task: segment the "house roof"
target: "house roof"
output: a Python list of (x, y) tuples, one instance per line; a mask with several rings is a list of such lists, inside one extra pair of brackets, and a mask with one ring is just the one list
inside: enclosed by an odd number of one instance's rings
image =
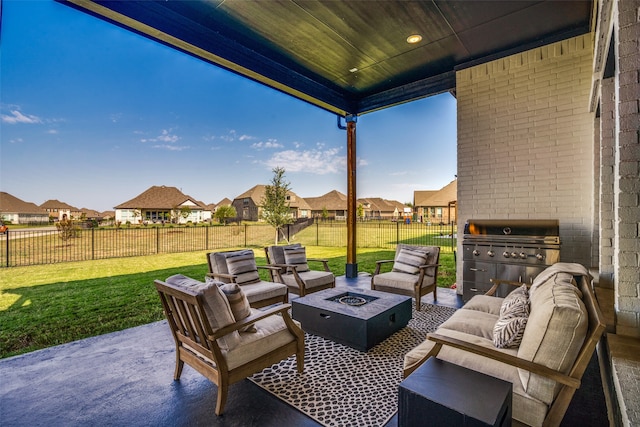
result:
[(357, 204), (369, 204), (369, 209), (373, 211), (386, 212), (394, 212), (396, 208), (402, 214), (405, 205), (399, 202), (373, 197), (375, 198), (362, 198), (357, 200)]
[[(249, 198), (254, 202), (256, 206), (260, 206), (265, 195), (267, 186), (262, 184), (258, 184), (243, 193), (235, 198), (234, 200)], [(287, 192), (290, 198), (290, 207), (299, 209), (310, 210), (311, 208), (304, 198), (302, 198), (292, 191)]]
[(306, 197), (305, 199), (313, 211), (321, 211), (326, 208), (328, 211), (343, 210), (347, 210), (347, 196), (337, 190), (333, 190), (323, 195), (318, 197)]
[[(222, 0), (146, 1), (57, 0), (157, 41), (338, 114), (360, 114), (455, 89), (455, 70), (467, 67), (589, 32), (594, 5), (593, 0), (556, 1), (552, 0), (455, 1), (441, 0), (400, 0), (366, 1), (333, 0), (303, 1)], [(422, 35), (422, 40), (414, 44), (407, 43), (407, 37), (414, 34)]]
[(115, 207), (115, 209), (173, 209), (180, 206), (189, 201), (194, 204), (196, 208), (203, 209), (207, 209), (204, 204), (189, 196), (184, 194), (177, 187), (157, 186), (152, 186), (138, 196)]
[(212, 205), (215, 207), (223, 206), (227, 206), (232, 205), (232, 200), (230, 200), (229, 198), (225, 198), (221, 200), (217, 203)]
[(415, 206), (430, 207), (436, 207), (447, 206), (451, 203), (457, 201), (457, 180), (454, 180), (441, 189), (436, 191), (415, 191), (414, 194)]
[(79, 209), (66, 203), (60, 201), (56, 199), (51, 199), (46, 201), (42, 204), (39, 206), (43, 209), (52, 209), (63, 210), (76, 211), (80, 211)]
[(48, 215), (42, 208), (33, 203), (24, 201), (8, 193), (4, 192), (0, 192), (0, 212), (5, 213), (23, 213), (27, 214), (34, 213)]

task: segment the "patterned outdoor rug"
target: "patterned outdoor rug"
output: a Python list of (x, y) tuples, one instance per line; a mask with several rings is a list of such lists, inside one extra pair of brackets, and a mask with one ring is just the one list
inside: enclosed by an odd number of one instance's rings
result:
[(402, 379), (403, 356), (426, 338), (426, 334), (433, 331), (454, 313), (456, 309), (423, 303), (421, 311), (417, 312), (413, 308), (413, 317), (407, 326), (365, 353), (314, 335), (305, 334), (305, 364), (303, 373), (298, 375), (294, 356), (253, 376), (250, 380), (325, 426), (384, 426), (397, 411), (397, 398), (398, 386)]

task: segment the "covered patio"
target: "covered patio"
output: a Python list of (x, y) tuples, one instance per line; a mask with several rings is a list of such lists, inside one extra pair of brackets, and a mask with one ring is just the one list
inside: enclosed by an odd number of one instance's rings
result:
[[(358, 115), (447, 91), (458, 98), (458, 231), (469, 218), (559, 219), (562, 261), (582, 263), (596, 273), (601, 306), (610, 313), (609, 333), (598, 352), (611, 399), (608, 410), (614, 423), (640, 423), (637, 396), (640, 323), (639, 211), (640, 207), (639, 96), (640, 33), (639, 0), (516, 1), (510, 2), (385, 1), (375, 2), (296, 2), (265, 3), (256, 1), (106, 2), (83, 0), (59, 1), (335, 113), (346, 131), (348, 159), (348, 220), (347, 277), (357, 277), (356, 236), (356, 124)], [(460, 262), (457, 283), (462, 283)]]

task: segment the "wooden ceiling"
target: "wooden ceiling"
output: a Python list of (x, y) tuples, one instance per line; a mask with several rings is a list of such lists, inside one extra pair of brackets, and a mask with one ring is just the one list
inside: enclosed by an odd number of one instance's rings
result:
[[(69, 5), (294, 96), (340, 115), (361, 114), (404, 102), (455, 89), (455, 70), (589, 32), (593, 16), (593, 0), (484, 1), (466, 0), (358, 0), (239, 0), (117, 1), (57, 0)], [(422, 41), (409, 45), (407, 36), (421, 34)]]

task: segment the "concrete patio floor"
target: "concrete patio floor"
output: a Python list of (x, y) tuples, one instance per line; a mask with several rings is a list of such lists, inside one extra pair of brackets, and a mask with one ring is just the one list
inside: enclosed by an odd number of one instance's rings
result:
[[(270, 426), (319, 426), (316, 422), (286, 404), (248, 380), (232, 385), (223, 416), (217, 417), (214, 413), (217, 387), (186, 365), (180, 381), (172, 381), (175, 359), (174, 344), (166, 320), (122, 331), (86, 339), (6, 359), (0, 361), (0, 424), (8, 426)], [(437, 304), (455, 307), (462, 306), (462, 299), (454, 290), (439, 288)], [(355, 289), (369, 286), (370, 277), (362, 276), (355, 279), (338, 278), (338, 285)], [(386, 426), (391, 427), (398, 424), (395, 416)], [(431, 294), (422, 301), (434, 303)]]

